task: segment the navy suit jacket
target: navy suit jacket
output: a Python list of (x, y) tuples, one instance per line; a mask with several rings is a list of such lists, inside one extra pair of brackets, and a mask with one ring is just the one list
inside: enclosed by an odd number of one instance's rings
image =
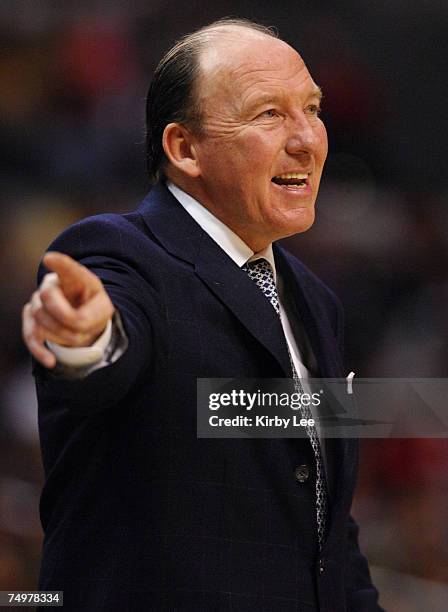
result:
[[(80, 380), (63, 380), (36, 363), (34, 368), (39, 402), (39, 425), (46, 480), (41, 499), (41, 518), (45, 534), (39, 589), (64, 591), (64, 610), (90, 610), (272, 611), (378, 612), (377, 593), (371, 583), (367, 564), (357, 545), (357, 526), (349, 516), (357, 467), (357, 446), (354, 440), (328, 440), (326, 446), (332, 491), (328, 535), (321, 557), (317, 551), (313, 477), (301, 484), (294, 476), (295, 466), (315, 464), (308, 439), (198, 439), (196, 433), (196, 378), (201, 377), (285, 377), (291, 375), (289, 358), (279, 318), (259, 289), (182, 208), (164, 185), (157, 185), (133, 214), (107, 214), (85, 219), (66, 230), (49, 248), (69, 254), (98, 274), (120, 313), (129, 342), (128, 350), (114, 363)], [(295, 258), (275, 244), (275, 262), (286, 283), (294, 315), (305, 327), (322, 377), (343, 377), (341, 351), (343, 322), (340, 306), (329, 290)]]

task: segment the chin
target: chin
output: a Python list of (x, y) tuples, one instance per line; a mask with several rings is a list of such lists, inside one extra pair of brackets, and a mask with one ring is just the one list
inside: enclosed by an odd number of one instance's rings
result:
[(283, 237), (291, 236), (300, 233), (302, 233), (310, 229), (314, 222), (315, 218), (315, 214), (314, 209), (304, 208), (306, 209), (300, 209), (289, 221), (289, 222), (282, 227), (283, 233)]

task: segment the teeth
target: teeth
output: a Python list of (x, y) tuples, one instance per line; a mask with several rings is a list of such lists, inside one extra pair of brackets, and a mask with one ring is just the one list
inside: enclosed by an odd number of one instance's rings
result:
[(307, 179), (308, 175), (307, 173), (284, 173), (286, 174), (282, 174), (275, 177), (277, 179), (295, 179), (302, 180)]

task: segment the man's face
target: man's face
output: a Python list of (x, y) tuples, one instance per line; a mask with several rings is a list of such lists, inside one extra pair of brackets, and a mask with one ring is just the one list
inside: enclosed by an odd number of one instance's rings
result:
[(307, 230), (314, 222), (314, 207), (327, 150), (326, 130), (318, 116), (320, 105), (320, 92), (299, 55), (285, 43), (276, 39), (242, 31), (222, 41), (202, 58), (199, 92), (203, 108), (203, 133), (194, 141), (200, 171), (197, 196), (200, 201), (233, 230), (256, 252), (274, 240)]

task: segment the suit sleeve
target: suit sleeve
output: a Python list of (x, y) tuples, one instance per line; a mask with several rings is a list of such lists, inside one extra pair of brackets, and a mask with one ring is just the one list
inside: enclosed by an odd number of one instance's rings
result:
[[(109, 409), (121, 401), (134, 387), (154, 363), (154, 343), (153, 330), (157, 320), (158, 302), (155, 289), (142, 274), (137, 257), (132, 258), (132, 234), (124, 237), (122, 229), (112, 220), (97, 218), (87, 219), (64, 232), (49, 248), (66, 253), (87, 267), (99, 277), (119, 313), (128, 342), (128, 347), (122, 356), (108, 367), (97, 369), (85, 377), (78, 379), (68, 379), (34, 362), (33, 372), (35, 376), (39, 402), (44, 405), (49, 402), (79, 413), (90, 413)], [(38, 275), (39, 283), (46, 271), (41, 265)], [(130, 244), (125, 252), (123, 244)]]

